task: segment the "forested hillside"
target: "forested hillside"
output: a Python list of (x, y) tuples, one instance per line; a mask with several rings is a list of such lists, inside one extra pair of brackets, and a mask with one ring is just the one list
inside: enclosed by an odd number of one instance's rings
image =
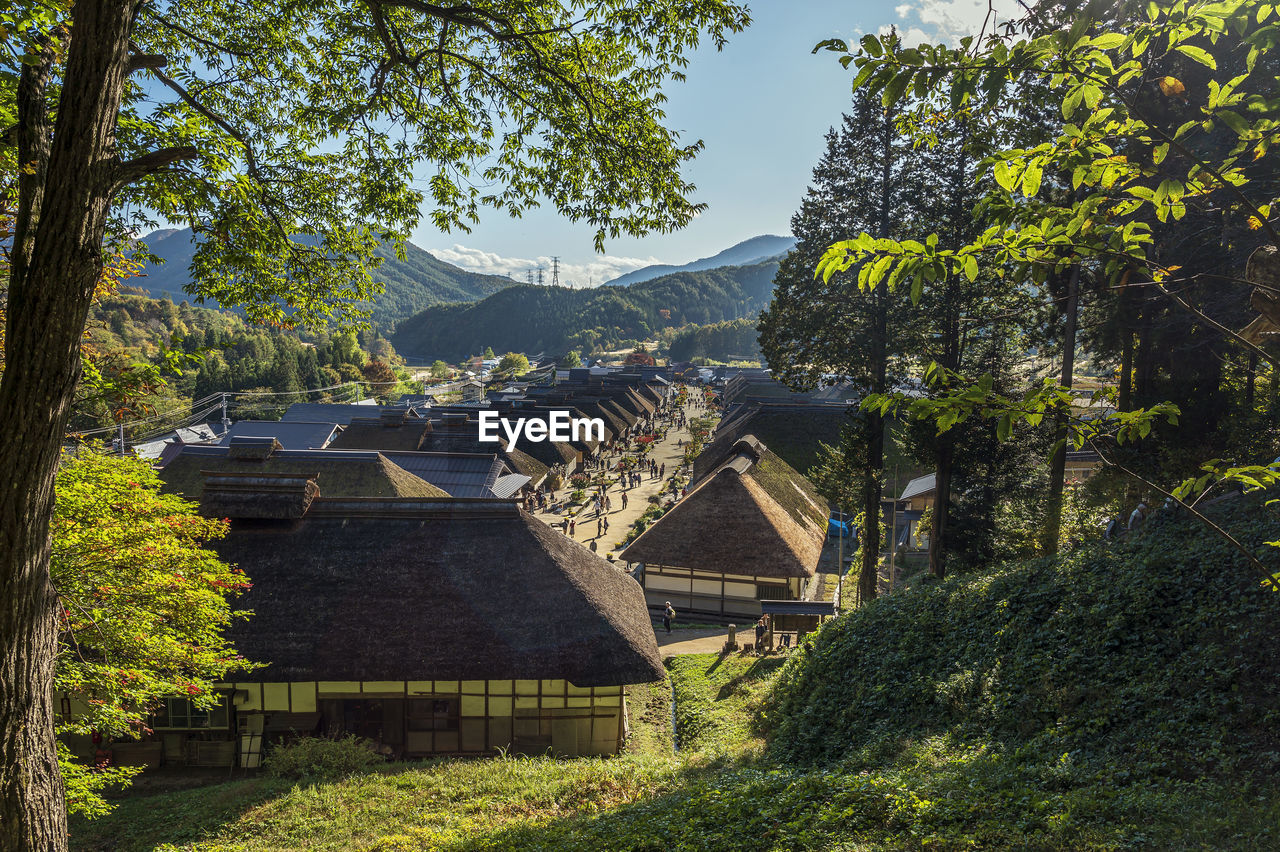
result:
[[(370, 321), (379, 328), (388, 328), (428, 306), (445, 302), (465, 302), (480, 299), (513, 284), (509, 278), (466, 271), (439, 260), (428, 252), (410, 243), (405, 243), (403, 259), (398, 258), (392, 248), (384, 245), (373, 253), (383, 262), (373, 273), (373, 279), (385, 285), (385, 291), (372, 301)], [(193, 299), (186, 289), (190, 280), (189, 266), (196, 247), (189, 229), (155, 231), (140, 240), (147, 249), (165, 262), (161, 264), (149, 264), (142, 271), (143, 277), (132, 282), (157, 298), (168, 298), (176, 302)]]
[[(224, 391), (293, 392), (366, 379), (364, 367), (373, 359), (389, 364), (396, 356), (389, 342), (372, 331), (310, 334), (252, 326), (236, 314), (148, 296), (130, 288), (102, 299), (92, 310), (86, 330), (86, 352), (96, 368), (108, 374), (126, 372), (135, 363), (155, 363), (163, 349), (178, 353), (180, 374), (166, 376), (164, 385), (140, 400), (135, 414), (180, 409), (193, 400)], [(99, 427), (113, 422), (108, 402), (83, 392), (72, 417), (74, 429)], [(237, 416), (261, 415), (261, 411), (247, 409), (230, 412)]]
[(721, 361), (741, 360), (759, 360), (761, 356), (758, 340), (757, 320), (755, 316), (706, 325), (690, 325), (675, 332), (669, 348), (669, 356), (672, 361), (690, 361), (702, 358)]
[(664, 329), (693, 323), (707, 324), (753, 316), (770, 300), (777, 262), (771, 261), (754, 265), (677, 273), (626, 287), (608, 285), (584, 290), (526, 285), (512, 286), (477, 303), (434, 306), (399, 324), (391, 339), (400, 353), (416, 358), (458, 360), (490, 346), (526, 352), (606, 349), (656, 335)]

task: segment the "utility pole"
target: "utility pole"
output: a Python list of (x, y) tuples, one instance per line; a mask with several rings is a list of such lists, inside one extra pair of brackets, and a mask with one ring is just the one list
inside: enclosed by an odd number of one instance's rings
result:
[(534, 283), (534, 269), (531, 267), (527, 269), (527, 283), (531, 285)]
[(552, 262), (552, 286), (559, 286), (560, 282), (559, 271), (560, 273), (559, 262), (559, 256), (552, 256), (551, 260)]
[(537, 268), (537, 283), (540, 287), (544, 285), (544, 269), (540, 264)]
[(228, 415), (228, 394), (225, 392), (221, 394), (221, 419), (224, 435), (229, 429), (231, 424)]
[(118, 426), (118, 438), (119, 452), (122, 457), (126, 454), (125, 437), (125, 430), (124, 421), (120, 420)]

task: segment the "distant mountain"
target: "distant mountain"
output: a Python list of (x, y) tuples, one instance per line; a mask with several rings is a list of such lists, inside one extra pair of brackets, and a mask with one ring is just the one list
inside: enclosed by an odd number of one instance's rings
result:
[(432, 306), (399, 324), (391, 340), (399, 353), (417, 359), (458, 361), (492, 346), (496, 351), (563, 352), (572, 349), (589, 352), (597, 344), (609, 349), (625, 341), (646, 339), (665, 328), (695, 323), (701, 325), (755, 316), (771, 299), (777, 260), (762, 263), (674, 273), (630, 286), (605, 285), (586, 289), (524, 285), (511, 286), (476, 303)]
[(683, 265), (653, 265), (629, 272), (605, 283), (620, 286), (633, 284), (678, 272), (698, 271), (727, 266), (745, 266), (776, 258), (788, 252), (797, 242), (792, 236), (761, 235), (744, 241), (713, 256), (693, 261)]
[[(371, 320), (383, 327), (409, 317), (435, 303), (476, 301), (514, 284), (510, 278), (467, 271), (442, 261), (410, 242), (404, 245), (405, 258), (400, 261), (389, 247), (380, 248), (374, 253), (384, 260), (373, 276), (385, 285), (385, 291), (373, 301)], [(144, 278), (130, 281), (130, 285), (146, 290), (155, 298), (168, 298), (176, 302), (192, 299), (185, 289), (190, 281), (189, 267), (197, 246), (189, 229), (156, 230), (141, 239), (151, 252), (165, 261), (163, 265), (149, 265), (143, 269)]]

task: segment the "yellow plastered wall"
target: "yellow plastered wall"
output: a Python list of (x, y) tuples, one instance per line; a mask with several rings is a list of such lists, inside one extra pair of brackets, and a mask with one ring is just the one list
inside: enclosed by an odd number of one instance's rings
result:
[(435, 750), (477, 753), (510, 747), (536, 754), (550, 750), (563, 755), (604, 755), (616, 752), (623, 728), (624, 700), (622, 687), (581, 687), (560, 679), (543, 680), (521, 679), (498, 681), (431, 681), (243, 683), (233, 685), (241, 691), (235, 708), (238, 713), (252, 715), (277, 712), (315, 713), (321, 699), (362, 695), (455, 696), (459, 697), (459, 726), (457, 732), (435, 732)]

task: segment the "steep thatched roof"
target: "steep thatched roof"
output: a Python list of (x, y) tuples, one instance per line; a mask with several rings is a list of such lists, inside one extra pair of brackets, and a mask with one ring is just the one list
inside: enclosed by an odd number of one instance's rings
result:
[(827, 530), (827, 505), (809, 482), (750, 435), (736, 444), (730, 457), (695, 486), (690, 493), (625, 549), (623, 556), (628, 561), (763, 577), (807, 577), (813, 574), (819, 560)]
[(291, 522), (234, 522), (229, 536), (213, 545), (222, 557), (244, 569), (255, 585), (237, 604), (255, 614), (228, 629), (228, 636), (247, 658), (270, 664), (236, 680), (271, 681), (352, 680), (565, 679), (578, 686), (620, 685), (661, 680), (663, 672), (641, 588), (625, 572), (505, 501), (332, 501), (320, 497), (302, 520)]
[(626, 417), (614, 406), (601, 399), (586, 399), (582, 400), (575, 400), (575, 405), (588, 416), (602, 418), (610, 434), (606, 436), (609, 440), (613, 440), (625, 433), (635, 419)]
[(733, 446), (746, 435), (753, 435), (798, 472), (806, 474), (817, 460), (821, 442), (835, 446), (839, 444), (841, 429), (852, 422), (846, 406), (774, 405), (761, 405), (739, 408), (717, 426), (715, 437), (694, 462), (693, 481), (698, 481), (721, 464), (732, 452)]
[(423, 498), (448, 496), (444, 491), (400, 468), (376, 452), (339, 452), (331, 450), (274, 450), (266, 459), (236, 458), (232, 456), (233, 447), (188, 446), (160, 472), (166, 491), (199, 500), (205, 487), (206, 473), (228, 474), (299, 475), (314, 479), (321, 495), (327, 497), (404, 497)]
[(393, 451), (418, 451), (428, 427), (426, 421), (414, 419), (396, 421), (396, 420), (370, 419), (353, 419), (332, 441), (328, 446), (334, 449)]

